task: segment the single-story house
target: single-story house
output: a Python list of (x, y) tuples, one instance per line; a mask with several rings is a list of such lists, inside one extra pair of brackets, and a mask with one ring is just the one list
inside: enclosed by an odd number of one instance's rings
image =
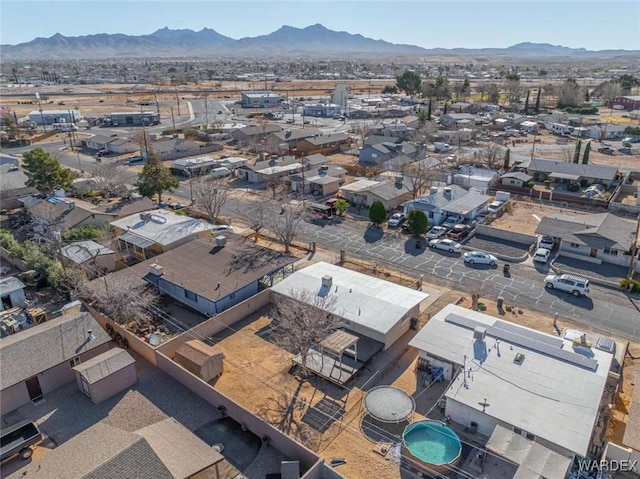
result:
[(403, 140), (409, 140), (415, 131), (415, 129), (420, 127), (418, 118), (409, 116), (402, 119), (405, 121), (409, 121), (413, 127), (409, 127), (407, 124), (401, 123), (384, 123), (380, 125), (375, 125), (370, 128), (369, 133), (371, 135), (389, 137), (397, 138)]
[(95, 404), (99, 404), (105, 400), (133, 386), (137, 380), (134, 358), (125, 350), (120, 348), (113, 348), (73, 367), (79, 389)]
[(246, 91), (241, 93), (241, 104), (243, 108), (260, 108), (277, 107), (285, 98), (283, 95), (269, 91)]
[[(155, 257), (111, 274), (108, 280), (117, 281), (121, 278), (129, 278), (155, 287), (158, 294), (169, 297), (208, 317), (222, 312), (256, 294), (292, 272), (295, 258), (267, 248), (258, 247), (251, 241), (239, 235), (226, 233), (215, 238), (196, 239)], [(91, 288), (102, 289), (104, 285), (101, 279), (95, 279), (90, 284)]]
[(470, 103), (464, 102), (456, 102), (449, 105), (449, 111), (453, 112), (454, 113), (472, 113), (473, 107), (474, 105)]
[(329, 312), (343, 319), (345, 328), (384, 344), (385, 350), (395, 343), (401, 336), (409, 330), (412, 320), (419, 317), (422, 302), (428, 298), (428, 294), (338, 266), (323, 262), (319, 262), (294, 273), (270, 288), (274, 294), (274, 302), (278, 302), (279, 298), (292, 298), (296, 291), (307, 290), (319, 295), (328, 295), (337, 297), (334, 308)]
[(316, 152), (330, 153), (339, 151), (341, 145), (349, 144), (350, 139), (349, 135), (342, 133), (335, 133), (333, 134), (316, 136), (311, 138), (306, 138), (301, 140), (296, 143), (296, 148), (298, 152), (305, 154), (312, 154)]
[(417, 147), (412, 143), (408, 142), (402, 142), (401, 140), (391, 137), (384, 137), (376, 136), (372, 138), (368, 137), (365, 141), (364, 145), (359, 152), (358, 162), (368, 164), (379, 165), (400, 155), (405, 155), (413, 159), (417, 158), (419, 151)]
[(340, 115), (342, 111), (341, 106), (336, 104), (308, 104), (303, 106), (303, 116), (318, 117), (325, 117), (330, 118), (336, 115)]
[(408, 216), (409, 212), (415, 209), (423, 211), (427, 216), (430, 225), (440, 225), (446, 220), (447, 216), (461, 216), (468, 222), (473, 221), (487, 205), (490, 200), (489, 196), (473, 191), (469, 191), (457, 185), (451, 185), (442, 187), (431, 187), (429, 193), (413, 200), (407, 202), (403, 205), (405, 216)]
[(513, 186), (522, 187), (527, 183), (533, 179), (533, 177), (523, 172), (510, 172), (504, 174), (500, 176), (500, 183), (504, 185), (509, 185)]
[(237, 178), (252, 183), (262, 183), (272, 179), (283, 178), (298, 172), (302, 169), (302, 163), (293, 156), (286, 156), (284, 157), (274, 158), (263, 161), (258, 161), (252, 164), (248, 163), (242, 166), (237, 169)]
[(324, 165), (329, 165), (330, 159), (324, 155), (319, 153), (308, 155), (303, 156), (301, 160), (303, 164), (307, 170), (312, 170), (317, 167)]
[[(86, 226), (92, 226), (101, 227), (113, 219), (113, 216), (99, 211), (94, 211), (78, 204), (79, 202), (65, 198), (56, 197), (52, 197), (47, 199), (38, 200), (28, 205), (27, 210), (34, 222), (34, 238), (37, 242), (40, 239), (46, 239), (47, 235), (47, 230), (61, 231), (77, 227)], [(48, 231), (51, 235), (54, 231)]]
[(340, 184), (340, 179), (332, 176), (326, 175), (317, 175), (308, 178), (307, 180), (309, 184), (310, 190), (315, 194), (322, 196), (326, 196), (333, 195), (338, 192)]
[(366, 190), (372, 187), (382, 184), (383, 183), (373, 180), (362, 179), (343, 185), (340, 189), (341, 195), (354, 206), (362, 206), (366, 204)]
[(287, 178), (292, 192), (301, 191), (304, 183), (304, 193), (308, 194), (318, 190), (324, 196), (334, 194), (345, 181), (346, 171), (343, 167), (339, 166), (329, 165), (324, 164), (318, 167), (311, 168), (304, 171), (304, 176), (300, 173), (293, 174)]
[(273, 124), (267, 124), (263, 126), (259, 125), (249, 126), (242, 128), (235, 129), (231, 133), (233, 140), (237, 142), (239, 145), (244, 146), (254, 143), (256, 143), (274, 133), (280, 132), (283, 130), (280, 126)]
[(376, 201), (381, 202), (387, 211), (392, 211), (405, 202), (412, 198), (413, 193), (409, 182), (404, 182), (403, 177), (396, 177), (391, 181), (381, 183), (372, 186), (360, 192), (364, 199), (361, 204), (369, 207)]
[(59, 122), (76, 123), (84, 117), (78, 109), (68, 109), (66, 110), (36, 110), (32, 111), (28, 114), (29, 120), (39, 125), (48, 125)]
[(294, 149), (299, 141), (321, 135), (323, 134), (318, 128), (300, 128), (298, 129), (288, 129), (272, 133), (266, 137), (266, 142), (268, 145), (286, 150), (290, 150)]
[(373, 118), (376, 114), (375, 107), (361, 107), (350, 105), (349, 104), (346, 114), (345, 114), (348, 118), (357, 120), (360, 119), (364, 120), (365, 119), (369, 119)]
[(117, 477), (129, 477), (139, 479), (187, 479), (199, 476), (201, 472), (211, 478), (220, 478), (219, 464), (224, 460), (223, 456), (173, 418), (169, 417), (161, 421), (133, 432), (129, 432), (101, 421), (86, 429), (44, 455), (25, 466), (24, 472), (28, 477), (39, 478), (50, 478), (83, 479)]
[(82, 142), (86, 148), (94, 150), (98, 150), (107, 149), (108, 144), (116, 138), (112, 137), (103, 135), (95, 135), (91, 137), (83, 140)]
[(227, 157), (219, 159), (219, 165), (227, 168), (234, 171), (240, 167), (246, 165), (249, 160), (245, 158), (239, 157)]
[(88, 240), (86, 241), (79, 241), (63, 246), (61, 251), (62, 255), (62, 262), (69, 266), (73, 266), (80, 267), (90, 279), (105, 273), (116, 271), (116, 252), (94, 241)]
[(134, 142), (124, 138), (115, 138), (106, 145), (106, 149), (114, 153), (119, 154), (123, 154), (137, 152), (141, 151), (140, 145)]
[(145, 260), (151, 257), (173, 249), (184, 244), (199, 238), (207, 238), (211, 236), (211, 232), (214, 226), (206, 221), (176, 214), (176, 213), (162, 209), (136, 214), (111, 222), (110, 226), (117, 238), (119, 248), (141, 260)]
[(536, 229), (536, 233), (554, 237), (559, 243), (559, 251), (561, 255), (579, 259), (585, 258), (589, 262), (602, 262), (628, 266), (632, 258), (631, 254), (635, 239), (636, 227), (634, 223), (609, 213), (599, 213), (578, 216), (564, 215), (558, 215), (542, 218)]
[(2, 339), (0, 343), (0, 354), (4, 365), (0, 370), (0, 410), (3, 415), (31, 401), (36, 401), (64, 384), (74, 381), (75, 377), (73, 367), (108, 350), (111, 339), (89, 312), (78, 312), (64, 315)]
[(3, 311), (18, 307), (23, 308), (26, 303), (25, 289), (26, 287), (24, 283), (15, 277), (5, 277), (0, 279), (0, 311)]
[(171, 160), (191, 156), (201, 155), (212, 152), (219, 151), (223, 149), (222, 145), (218, 143), (200, 142), (178, 138), (168, 138), (152, 142), (149, 147), (164, 160)]
[(601, 184), (608, 188), (618, 177), (619, 173), (616, 167), (593, 165), (595, 164), (585, 164), (533, 158), (524, 169), (530, 175), (537, 181), (541, 182), (547, 179), (554, 180), (561, 183), (567, 183), (574, 182), (581, 183), (585, 181), (587, 185), (594, 184)]
[(468, 113), (448, 113), (440, 117), (440, 121), (443, 126), (447, 128), (460, 128), (467, 127), (467, 128), (475, 126), (477, 120), (479, 119), (476, 115)]
[(20, 207), (18, 199), (25, 196), (36, 194), (37, 190), (32, 187), (27, 187), (26, 183), (28, 179), (22, 167), (19, 165), (19, 158), (0, 153), (0, 204), (2, 208), (8, 210)]
[[(502, 426), (565, 457), (565, 473), (548, 477), (563, 478), (574, 456), (588, 457), (598, 434), (594, 432), (601, 415), (603, 397), (613, 359), (613, 353), (605, 348), (598, 347), (600, 340), (586, 342), (584, 335), (572, 340), (544, 333), (492, 317), (465, 307), (449, 304), (439, 311), (416, 335), (408, 344), (418, 350), (419, 362), (421, 369), (442, 376), (446, 383), (444, 414), (451, 422), (473, 430), (486, 437), (492, 437), (497, 427)], [(599, 338), (614, 344), (608, 338)]]
[(485, 193), (486, 193), (493, 184), (497, 181), (499, 174), (497, 171), (486, 168), (477, 168), (469, 166), (462, 166), (453, 177), (455, 184), (471, 189)]

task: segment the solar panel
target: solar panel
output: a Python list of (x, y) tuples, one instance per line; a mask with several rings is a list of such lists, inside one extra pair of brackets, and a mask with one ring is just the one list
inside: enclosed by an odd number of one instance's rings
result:
[[(562, 349), (564, 343), (562, 340), (547, 336), (500, 321), (497, 321), (494, 325), (487, 328), (487, 335), (557, 359), (571, 364), (591, 370), (596, 370), (598, 364), (596, 360), (568, 350)], [(486, 326), (486, 324), (456, 314), (450, 313), (445, 317), (445, 321), (460, 326), (473, 330), (478, 326)]]

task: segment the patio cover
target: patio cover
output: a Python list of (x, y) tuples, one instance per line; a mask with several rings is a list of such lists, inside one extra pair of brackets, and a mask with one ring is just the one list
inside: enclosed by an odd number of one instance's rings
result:
[(549, 174), (549, 178), (561, 179), (576, 180), (580, 179), (580, 177), (582, 176), (573, 174), (561, 173), (554, 172), (554, 173)]
[(353, 345), (357, 343), (360, 338), (345, 331), (341, 330), (337, 330), (323, 340), (320, 344), (322, 350), (340, 356), (346, 350)]
[(118, 239), (134, 245), (142, 249), (144, 249), (154, 244), (154, 241), (143, 237), (134, 233), (126, 231), (119, 236), (118, 235)]
[(573, 461), (573, 458), (565, 456), (549, 449), (538, 443), (526, 438), (503, 426), (497, 425), (494, 430), (486, 446), (487, 450), (495, 453), (519, 465), (515, 475), (513, 479), (564, 479)]

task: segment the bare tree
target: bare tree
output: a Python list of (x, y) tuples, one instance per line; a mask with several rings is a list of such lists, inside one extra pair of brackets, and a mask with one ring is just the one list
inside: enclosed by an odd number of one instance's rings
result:
[(306, 216), (306, 212), (304, 202), (293, 202), (287, 195), (285, 201), (281, 202), (280, 214), (270, 215), (268, 219), (268, 228), (283, 242), (285, 249), (285, 253), (290, 253), (290, 245), (294, 238), (298, 227), (300, 223)]
[(263, 182), (266, 188), (272, 191), (273, 198), (275, 199), (279, 191), (283, 185), (283, 181), (282, 177), (278, 177), (275, 173), (275, 167), (264, 170), (266, 174), (263, 177)]
[(510, 79), (505, 82), (504, 87), (507, 93), (509, 101), (516, 102), (520, 100), (520, 96), (522, 89), (522, 87), (519, 80), (514, 79)]
[(254, 241), (257, 242), (260, 231), (267, 226), (267, 223), (272, 214), (270, 207), (271, 206), (268, 202), (260, 201), (251, 204), (251, 207), (243, 212), (242, 219), (246, 222), (248, 226), (254, 233)]
[(409, 188), (412, 193), (413, 199), (421, 195), (428, 185), (430, 185), (433, 179), (432, 171), (428, 169), (424, 160), (404, 165), (403, 172), (405, 183)]
[(480, 156), (483, 160), (487, 167), (494, 170), (497, 164), (504, 159), (504, 155), (503, 148), (498, 144), (493, 142), (489, 142), (480, 152)]
[(145, 151), (151, 144), (150, 135), (144, 130), (139, 130), (132, 133), (130, 139), (139, 146), (141, 150)]
[(157, 303), (158, 297), (151, 288), (142, 284), (134, 278), (120, 278), (116, 281), (110, 280), (108, 276), (104, 276), (101, 281), (91, 283), (81, 288), (78, 292), (79, 296), (118, 324), (124, 324), (134, 321), (141, 326), (151, 320), (151, 308)]
[(95, 183), (102, 196), (111, 197), (125, 196), (130, 188), (127, 177), (126, 171), (121, 167), (112, 163), (110, 164), (107, 163), (103, 164), (98, 164), (93, 167), (91, 171)]
[(230, 190), (225, 178), (200, 177), (193, 181), (193, 190), (197, 205), (203, 208), (207, 214), (210, 220), (215, 221), (219, 216), (222, 209), (227, 201)]
[(308, 356), (311, 349), (342, 326), (343, 322), (337, 307), (337, 296), (331, 295), (331, 291), (322, 291), (318, 293), (305, 289), (290, 289), (287, 297), (281, 297), (276, 300), (276, 310), (274, 319), (277, 325), (275, 336), (277, 343), (292, 353), (300, 355), (302, 369), (305, 375), (309, 374), (308, 363)]
[(571, 163), (574, 159), (575, 148), (574, 148), (570, 146), (566, 146), (561, 149), (561, 157), (563, 162)]

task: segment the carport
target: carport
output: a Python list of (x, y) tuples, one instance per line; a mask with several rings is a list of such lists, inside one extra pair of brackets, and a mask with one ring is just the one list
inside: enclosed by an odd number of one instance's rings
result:
[(152, 246), (154, 243), (153, 241), (131, 232), (127, 231), (118, 236), (118, 244), (120, 248), (125, 250), (132, 255), (145, 260), (148, 258), (146, 249)]
[(553, 172), (548, 175), (549, 178), (556, 180), (578, 181), (582, 177), (579, 175), (565, 173)]

